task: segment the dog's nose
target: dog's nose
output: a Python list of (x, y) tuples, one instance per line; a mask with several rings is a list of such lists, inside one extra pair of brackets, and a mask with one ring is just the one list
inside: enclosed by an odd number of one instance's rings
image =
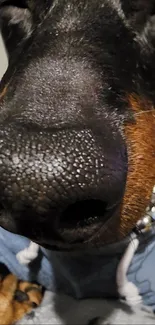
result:
[(119, 136), (110, 134), (106, 139), (100, 134), (96, 134), (92, 131), (88, 129), (82, 130), (69, 130), (45, 131), (39, 132), (27, 130), (18, 130), (14, 128), (0, 131), (0, 193), (3, 206), (17, 213), (21, 213), (21, 218), (36, 218), (40, 214), (45, 222), (47, 219), (49, 224), (53, 224), (57, 223), (69, 227), (78, 223), (89, 222), (94, 218), (99, 216), (105, 218), (108, 210), (118, 203), (123, 194), (125, 184), (126, 176), (125, 152)]

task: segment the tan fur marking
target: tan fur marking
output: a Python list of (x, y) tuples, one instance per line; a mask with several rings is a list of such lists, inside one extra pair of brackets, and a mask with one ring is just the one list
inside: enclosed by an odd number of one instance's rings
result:
[(119, 236), (121, 237), (127, 234), (135, 225), (138, 220), (144, 215), (146, 207), (151, 196), (153, 186), (155, 185), (155, 110), (151, 103), (146, 100), (142, 99), (135, 95), (131, 95), (129, 98), (129, 104), (130, 104), (135, 116), (135, 123), (129, 124), (125, 126), (125, 132), (128, 151), (128, 172), (126, 188), (123, 204), (122, 211), (119, 228)]
[(4, 97), (7, 91), (8, 87), (8, 85), (6, 85), (3, 89), (1, 93), (0, 94), (0, 100)]

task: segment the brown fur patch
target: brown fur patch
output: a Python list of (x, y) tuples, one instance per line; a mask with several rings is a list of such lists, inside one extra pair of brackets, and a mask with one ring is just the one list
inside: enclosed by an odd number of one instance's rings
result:
[[(11, 325), (20, 320), (23, 316), (29, 312), (31, 312), (33, 308), (39, 306), (42, 300), (43, 296), (42, 289), (40, 285), (38, 285), (31, 283), (22, 281), (18, 281), (17, 277), (12, 274), (8, 274), (4, 279), (0, 281), (0, 324), (7, 325)], [(29, 291), (27, 294), (28, 299), (21, 301), (16, 300), (15, 297), (16, 290), (21, 290), (19, 291), (24, 292), (29, 289)]]
[(126, 235), (135, 225), (138, 220), (142, 217), (145, 212), (146, 207), (151, 196), (153, 186), (155, 185), (155, 110), (152, 104), (145, 99), (141, 99), (135, 95), (130, 95), (129, 98), (129, 103), (134, 113), (135, 121), (131, 124), (125, 125), (125, 133), (128, 151), (128, 172), (126, 188), (123, 204), (119, 228), (119, 237)]
[(8, 85), (6, 85), (3, 89), (0, 94), (0, 100), (4, 97), (7, 91), (8, 87)]
[(151, 197), (153, 187), (155, 184), (155, 108), (148, 100), (140, 98), (136, 95), (133, 94), (128, 97), (129, 105), (133, 112), (133, 121), (124, 125), (124, 136), (125, 134), (128, 153), (128, 172), (125, 193), (122, 205), (109, 220), (105, 224), (101, 223), (99, 231), (92, 236), (91, 241), (97, 245), (105, 244), (121, 240), (129, 234), (135, 226), (137, 222), (144, 214), (148, 203)]
[[(18, 285), (18, 289), (24, 292), (26, 292), (27, 289), (31, 289), (27, 293), (28, 297), (28, 301), (24, 301), (21, 303), (17, 301), (13, 301), (14, 315), (13, 320), (13, 324), (19, 320), (26, 314), (31, 311), (32, 311), (33, 308), (39, 306), (42, 300), (43, 296), (41, 288), (41, 287), (42, 286), (31, 283), (22, 281), (20, 281)], [(35, 307), (34, 305), (35, 303)]]
[(17, 279), (15, 275), (11, 274), (9, 274), (0, 284), (0, 324), (7, 325), (13, 324), (14, 310), (12, 302), (14, 295), (14, 293), (17, 288)]

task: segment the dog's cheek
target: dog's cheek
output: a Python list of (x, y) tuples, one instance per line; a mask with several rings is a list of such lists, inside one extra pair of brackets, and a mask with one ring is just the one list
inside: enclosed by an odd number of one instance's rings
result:
[(129, 102), (135, 116), (135, 123), (126, 125), (125, 129), (125, 133), (128, 150), (128, 173), (125, 194), (123, 202), (119, 231), (120, 238), (125, 235), (134, 227), (136, 223), (144, 214), (148, 203), (151, 197), (152, 190), (155, 183), (155, 114), (155, 110), (152, 104), (145, 100), (141, 99), (133, 95), (129, 97)]

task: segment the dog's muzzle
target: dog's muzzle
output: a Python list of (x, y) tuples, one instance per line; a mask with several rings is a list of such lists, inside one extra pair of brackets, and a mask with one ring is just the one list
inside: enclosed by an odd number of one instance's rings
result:
[[(101, 136), (93, 133), (90, 129), (80, 130), (64, 130), (52, 132), (42, 131), (37, 132), (28, 129), (24, 129), (11, 126), (0, 130), (0, 183), (1, 207), (11, 214), (12, 221), (7, 222), (7, 218), (0, 219), (0, 225), (10, 230), (24, 235), (37, 241), (41, 237), (45, 238), (52, 237), (52, 233), (64, 228), (71, 229), (78, 227), (82, 229), (100, 221), (104, 224), (111, 216), (120, 203), (123, 196), (126, 178), (127, 168), (126, 156), (124, 147), (121, 142), (121, 137), (110, 135), (107, 142), (103, 140)], [(42, 235), (36, 233), (38, 228)]]

